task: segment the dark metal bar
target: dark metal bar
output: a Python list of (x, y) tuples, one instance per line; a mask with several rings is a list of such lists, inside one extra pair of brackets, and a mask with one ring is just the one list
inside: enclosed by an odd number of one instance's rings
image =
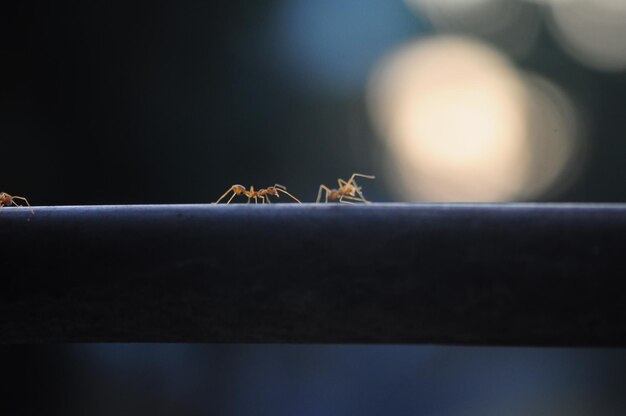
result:
[(426, 205), (380, 204), (357, 206), (284, 204), (269, 206), (222, 205), (45, 207), (0, 209), (0, 235), (4, 243), (0, 260), (0, 342), (148, 342), (422, 343), (517, 345), (626, 346), (626, 293), (622, 290), (626, 276), (626, 205)]

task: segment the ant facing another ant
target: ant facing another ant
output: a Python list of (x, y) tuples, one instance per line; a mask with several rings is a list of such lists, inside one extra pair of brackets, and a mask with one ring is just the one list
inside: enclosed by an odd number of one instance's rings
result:
[[(359, 177), (370, 179), (375, 179), (375, 176), (354, 173), (348, 180), (338, 179), (339, 188), (332, 189), (322, 184), (319, 189), (316, 203), (320, 202), (323, 190), (325, 193), (325, 203), (332, 201), (336, 201), (347, 204), (352, 204), (356, 202), (369, 203), (365, 198), (362, 192), (362, 188), (356, 184), (356, 178)], [(271, 204), (270, 196), (280, 198), (280, 193), (284, 193), (300, 204), (302, 202), (288, 192), (284, 186), (276, 184), (267, 188), (263, 188), (256, 190), (252, 185), (248, 191), (244, 185), (234, 184), (213, 204), (218, 204), (231, 193), (230, 198), (225, 202), (229, 205), (237, 195), (242, 195), (248, 197), (247, 204), (253, 199), (256, 205), (260, 198), (262, 204), (266, 203)]]
[[(355, 202), (362, 202), (366, 204), (369, 203), (365, 198), (361, 190), (362, 188), (357, 185), (355, 178), (357, 177), (361, 177), (369, 179), (375, 179), (375, 176), (354, 173), (347, 182), (339, 178), (338, 181), (339, 189), (332, 189), (322, 184), (319, 189), (316, 203), (320, 202), (322, 194), (322, 191), (325, 191), (325, 202), (337, 200), (341, 203), (351, 204)], [(353, 202), (347, 202), (349, 201), (355, 201)]]
[(283, 185), (276, 184), (267, 188), (262, 188), (256, 191), (252, 185), (248, 191), (243, 185), (235, 184), (224, 193), (214, 204), (218, 203), (230, 193), (232, 192), (231, 196), (225, 204), (229, 204), (237, 195), (245, 195), (248, 199), (247, 203), (249, 203), (251, 199), (254, 199), (255, 203), (258, 203), (258, 199), (261, 199), (262, 203), (266, 203), (271, 204), (270, 195), (279, 198), (281, 192), (287, 195), (297, 202), (302, 203), (296, 197), (289, 193)]

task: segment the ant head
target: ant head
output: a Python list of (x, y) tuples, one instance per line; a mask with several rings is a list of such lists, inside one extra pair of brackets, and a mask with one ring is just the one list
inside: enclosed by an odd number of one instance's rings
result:
[(238, 185), (232, 185), (232, 190), (236, 195), (241, 194), (245, 192), (246, 190), (246, 188), (244, 186), (236, 184)]
[(267, 188), (267, 194), (273, 196), (279, 197), (279, 194), (275, 186), (272, 186)]
[(344, 186), (343, 190), (344, 194), (348, 195), (349, 196), (355, 196), (357, 191), (359, 190), (359, 188), (351, 184), (348, 184)]

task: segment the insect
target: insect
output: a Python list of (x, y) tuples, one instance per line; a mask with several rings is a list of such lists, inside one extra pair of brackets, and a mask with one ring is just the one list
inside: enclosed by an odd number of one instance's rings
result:
[(270, 195), (278, 198), (280, 197), (279, 191), (287, 195), (296, 201), (296, 202), (300, 203), (302, 202), (285, 190), (287, 188), (279, 184), (275, 184), (275, 185), (264, 189), (260, 189), (257, 193), (260, 198), (264, 198), (264, 200), (271, 204)]
[(22, 206), (15, 201), (15, 200), (19, 200), (24, 201), (30, 208), (30, 205), (28, 201), (25, 197), (19, 196), (13, 196), (9, 194), (4, 192), (0, 192), (0, 207), (5, 206), (9, 206), (13, 205), (17, 207)]
[(332, 189), (322, 184), (319, 189), (316, 203), (319, 203), (321, 199), (323, 190), (325, 193), (325, 202), (337, 200), (342, 203), (354, 203), (349, 201), (369, 203), (365, 198), (361, 190), (361, 187), (356, 184), (356, 177), (361, 177), (369, 179), (375, 179), (375, 176), (354, 173), (347, 182), (339, 178), (338, 181), (339, 189)]
[(236, 184), (230, 187), (214, 204), (218, 203), (230, 193), (233, 193), (225, 204), (229, 204), (237, 195), (245, 195), (248, 199), (247, 203), (249, 203), (251, 199), (254, 199), (255, 203), (258, 203), (258, 199), (261, 199), (261, 202), (271, 204), (270, 195), (279, 198), (281, 192), (287, 195), (297, 202), (302, 203), (297, 198), (287, 191), (284, 185), (276, 184), (267, 188), (262, 188), (256, 191), (252, 185), (248, 191), (243, 185)]

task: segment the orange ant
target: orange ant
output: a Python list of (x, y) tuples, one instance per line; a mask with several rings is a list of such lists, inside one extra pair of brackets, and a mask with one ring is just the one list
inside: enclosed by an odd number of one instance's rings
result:
[(375, 179), (375, 176), (354, 173), (347, 182), (338, 178), (339, 189), (332, 189), (322, 184), (319, 189), (316, 203), (320, 202), (322, 194), (322, 191), (325, 191), (325, 204), (329, 201), (337, 200), (342, 203), (354, 203), (345, 201), (344, 199), (357, 202), (370, 203), (364, 197), (360, 187), (356, 184), (355, 177), (361, 177), (369, 179)]
[(0, 192), (0, 207), (13, 205), (17, 207), (18, 207), (22, 206), (15, 201), (15, 199), (23, 201), (30, 207), (30, 205), (28, 201), (25, 197), (19, 196), (13, 196), (9, 194), (4, 192)]
[[(264, 203), (266, 200), (270, 205), (271, 203), (269, 196), (273, 196), (279, 198), (280, 196), (279, 192), (282, 192), (290, 197), (296, 201), (296, 202), (300, 203), (302, 202), (288, 192), (286, 191), (286, 187), (278, 184), (274, 184), (276, 185), (269, 187), (265, 189), (260, 189), (257, 193), (259, 197), (263, 199)], [(251, 190), (253, 189), (251, 186)]]
[(236, 184), (230, 187), (214, 204), (218, 203), (230, 193), (232, 192), (231, 196), (225, 204), (229, 204), (237, 195), (245, 195), (248, 199), (247, 204), (252, 198), (257, 204), (259, 197), (263, 203), (272, 204), (269, 197), (272, 196), (279, 198), (281, 192), (287, 195), (299, 203), (302, 202), (288, 192), (284, 186), (277, 184), (267, 188), (262, 188), (256, 191), (252, 185), (248, 191), (243, 185)]

